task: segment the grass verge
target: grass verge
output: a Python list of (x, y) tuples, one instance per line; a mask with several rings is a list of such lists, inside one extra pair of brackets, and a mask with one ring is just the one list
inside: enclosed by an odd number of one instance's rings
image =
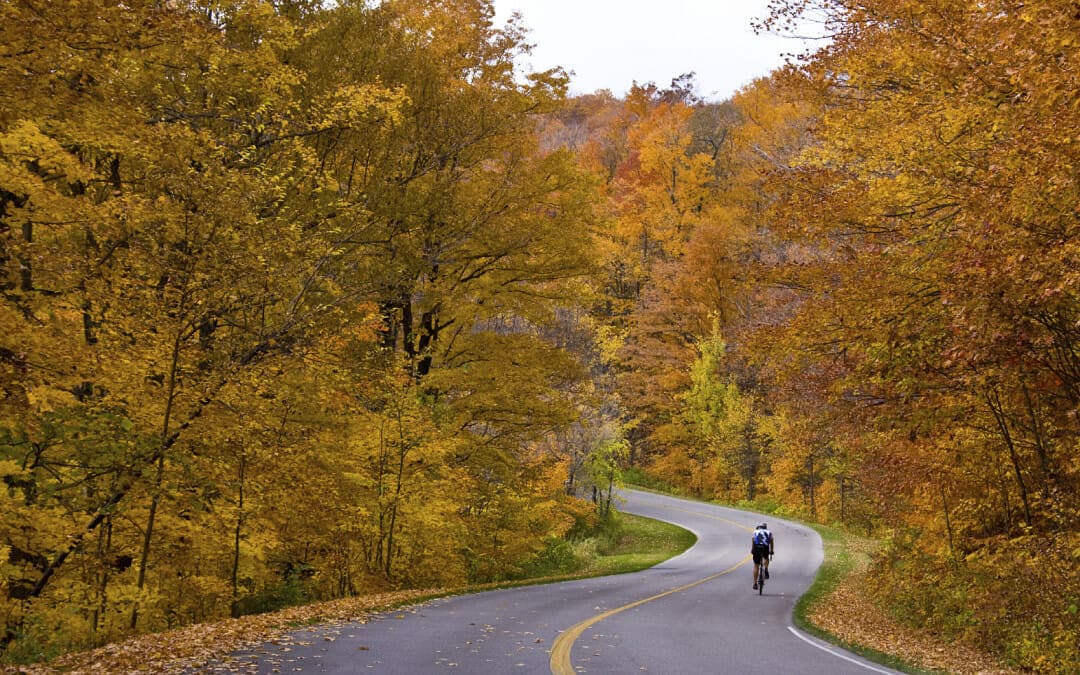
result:
[(618, 513), (610, 527), (594, 539), (581, 545), (579, 555), (587, 562), (578, 572), (583, 576), (598, 576), (634, 572), (649, 568), (682, 553), (695, 544), (697, 538), (694, 534), (680, 527), (659, 521), (623, 513)]
[(807, 524), (818, 532), (822, 539), (824, 547), (824, 560), (813, 583), (797, 602), (794, 609), (793, 618), (795, 626), (807, 633), (878, 663), (894, 669), (913, 674), (925, 674), (934, 672), (920, 669), (898, 657), (863, 645), (851, 642), (815, 624), (811, 619), (814, 609), (826, 601), (840, 586), (845, 580), (864, 573), (870, 562), (870, 557), (879, 544), (874, 540), (857, 536), (843, 530), (826, 526)]
[(805, 631), (874, 661), (908, 673), (951, 673), (955, 675), (1015, 675), (1018, 671), (991, 655), (928, 631), (904, 625), (873, 601), (867, 588), (870, 559), (881, 543), (832, 528), (815, 526), (825, 545), (825, 561), (814, 584), (796, 606), (794, 616), (796, 624)]

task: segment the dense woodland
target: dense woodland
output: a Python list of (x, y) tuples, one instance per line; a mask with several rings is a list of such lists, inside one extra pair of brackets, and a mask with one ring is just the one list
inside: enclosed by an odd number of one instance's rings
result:
[(154, 630), (316, 600), (408, 587), (454, 586), (513, 578), (603, 515), (618, 471), (706, 497), (853, 528), (884, 540), (869, 591), (898, 618), (985, 649), (1027, 670), (1076, 672), (1080, 659), (1080, 6), (1068, 0), (775, 0), (760, 29), (783, 31), (815, 21), (822, 47), (722, 102), (699, 100), (692, 77), (569, 98), (566, 72), (523, 73), (514, 65), (529, 43), (520, 20), (495, 25), (490, 0), (276, 0), (0, 0), (0, 618), (3, 661), (32, 661)]

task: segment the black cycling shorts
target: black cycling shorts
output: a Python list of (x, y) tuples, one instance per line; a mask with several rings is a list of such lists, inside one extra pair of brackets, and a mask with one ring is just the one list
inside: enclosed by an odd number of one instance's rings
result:
[(761, 564), (762, 560), (767, 558), (769, 554), (769, 546), (759, 546), (755, 545), (752, 549), (753, 560), (754, 564)]

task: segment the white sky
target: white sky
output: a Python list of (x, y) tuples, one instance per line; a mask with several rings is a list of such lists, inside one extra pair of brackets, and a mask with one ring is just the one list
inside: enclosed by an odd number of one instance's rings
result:
[(783, 64), (785, 54), (804, 51), (801, 42), (773, 35), (755, 35), (749, 24), (767, 13), (768, 0), (569, 0), (494, 0), (497, 26), (516, 10), (521, 12), (524, 26), (531, 29), (527, 40), (536, 47), (521, 65), (526, 71), (540, 71), (558, 65), (572, 72), (571, 93), (581, 94), (609, 88), (615, 96), (625, 95), (633, 81), (667, 87), (673, 78), (693, 70), (698, 94), (714, 102), (727, 99), (738, 89)]

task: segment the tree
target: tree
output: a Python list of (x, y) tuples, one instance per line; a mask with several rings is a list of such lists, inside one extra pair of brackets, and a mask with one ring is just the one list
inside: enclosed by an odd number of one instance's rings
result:
[[(33, 564), (23, 568), (27, 598), (40, 598), (70, 555), (79, 553), (91, 534), (121, 511), (144, 522), (141, 550), (135, 557), (136, 589), (144, 588), (163, 488), (170, 462), (219, 394), (240, 373), (297, 341), (320, 284), (317, 261), (324, 248), (317, 238), (299, 238), (294, 221), (302, 146), (266, 132), (266, 123), (288, 125), (286, 104), (296, 72), (276, 59), (288, 38), (287, 26), (260, 4), (242, 4), (209, 14), (142, 3), (89, 13), (80, 5), (66, 5), (51, 19), (60, 65), (38, 75), (21, 63), (40, 54), (36, 46), (12, 57), (20, 64), (3, 70), (13, 87), (36, 77), (25, 107), (7, 110), (4, 132), (4, 260), (7, 264), (3, 312), (12, 327), (5, 352), (22, 357), (15, 391), (24, 393), (28, 415), (5, 419), (6, 453), (34, 476), (19, 487), (30, 505), (45, 508), (75, 486), (84, 485), (79, 501), (66, 503), (71, 519), (64, 544), (30, 542)], [(97, 444), (84, 446), (87, 454), (76, 460), (83, 420), (101, 419), (103, 413), (117, 419), (111, 435), (130, 450), (104, 461)], [(9, 31), (35, 36), (41, 18), (31, 5), (6, 5)], [(71, 420), (46, 432), (54, 440), (43, 442), (41, 422), (47, 418)], [(36, 101), (53, 98), (49, 88), (59, 90), (62, 107)]]
[[(5, 51), (0, 76), (6, 89), (27, 94), (0, 112), (0, 318), (8, 328), (0, 345), (0, 465), (8, 489), (0, 543), (4, 554), (5, 658), (294, 601), (355, 591), (365, 583), (400, 584), (461, 579), (463, 567), (438, 570), (426, 552), (439, 536), (443, 555), (468, 545), (462, 512), (503, 516), (529, 503), (550, 503), (551, 463), (533, 458), (531, 442), (572, 419), (570, 388), (581, 373), (545, 331), (589, 267), (584, 236), (588, 188), (565, 154), (538, 152), (532, 116), (558, 101), (565, 81), (557, 73), (535, 74), (532, 85), (517, 84), (511, 59), (521, 45), (516, 27), (492, 28), (490, 3), (275, 4), (252, 1), (228, 3), (61, 4), (45, 16), (30, 2), (3, 5)], [(565, 523), (550, 506), (534, 521), (508, 520), (500, 565), (512, 565)], [(370, 489), (355, 453), (388, 458), (374, 483), (393, 490)], [(342, 443), (334, 434), (352, 429), (387, 439), (373, 447)], [(335, 523), (304, 527), (321, 509), (334, 513)], [(380, 515), (384, 528), (368, 530), (366, 519)], [(501, 489), (498, 509), (484, 500)]]

